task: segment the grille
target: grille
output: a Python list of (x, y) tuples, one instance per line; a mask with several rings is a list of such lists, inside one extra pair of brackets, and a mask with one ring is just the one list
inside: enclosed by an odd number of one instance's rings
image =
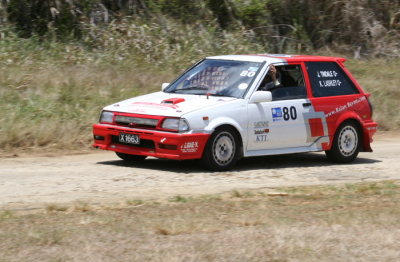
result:
[(151, 140), (144, 139), (140, 139), (140, 144), (134, 145), (126, 143), (120, 142), (119, 141), (119, 137), (114, 135), (111, 138), (112, 142), (116, 144), (121, 144), (134, 147), (140, 147), (144, 148), (155, 149), (155, 143)]
[(158, 119), (143, 118), (127, 116), (117, 115), (115, 118), (115, 120), (116, 124), (125, 126), (144, 127), (150, 127), (154, 128), (157, 126), (158, 120)]

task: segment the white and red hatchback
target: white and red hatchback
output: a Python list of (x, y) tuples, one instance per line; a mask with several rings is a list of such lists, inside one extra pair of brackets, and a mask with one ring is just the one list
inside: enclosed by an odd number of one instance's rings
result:
[[(376, 132), (377, 125), (372, 119), (372, 109), (369, 99), (369, 94), (364, 92), (360, 86), (344, 65), (345, 59), (337, 57), (263, 54), (259, 55), (236, 55), (208, 57), (195, 64), (170, 84), (163, 84), (162, 91), (133, 98), (107, 106), (102, 111), (99, 123), (93, 125), (94, 147), (114, 151), (121, 158), (128, 161), (144, 160), (147, 156), (180, 160), (187, 159), (201, 159), (206, 167), (215, 170), (226, 170), (232, 168), (238, 159), (244, 157), (319, 151), (325, 151), (329, 160), (345, 163), (353, 161), (360, 151), (371, 152), (372, 135)], [(270, 72), (276, 71), (275, 78)]]

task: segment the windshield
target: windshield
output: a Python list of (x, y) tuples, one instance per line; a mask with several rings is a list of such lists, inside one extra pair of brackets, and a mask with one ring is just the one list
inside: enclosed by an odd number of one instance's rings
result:
[(185, 73), (166, 89), (165, 92), (170, 93), (175, 93), (201, 95), (227, 96), (241, 98), (244, 94), (257, 74), (262, 64), (258, 62), (238, 61), (218, 60), (206, 59)]

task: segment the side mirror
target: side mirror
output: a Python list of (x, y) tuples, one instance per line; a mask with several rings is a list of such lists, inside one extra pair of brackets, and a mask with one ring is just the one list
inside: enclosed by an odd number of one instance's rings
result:
[(268, 102), (272, 101), (272, 93), (269, 91), (257, 91), (255, 92), (254, 92), (250, 99), (249, 103), (257, 103)]
[(161, 90), (162, 92), (164, 90), (168, 87), (170, 83), (162, 83)]

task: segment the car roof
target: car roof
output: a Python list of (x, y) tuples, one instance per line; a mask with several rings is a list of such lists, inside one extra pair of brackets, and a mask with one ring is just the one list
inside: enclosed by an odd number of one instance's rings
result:
[(345, 58), (341, 57), (318, 56), (310, 55), (283, 54), (282, 54), (252, 54), (248, 55), (227, 55), (207, 57), (207, 59), (214, 59), (229, 60), (244, 61), (261, 62), (276, 63), (285, 62), (283, 63), (298, 62), (303, 62), (312, 61), (316, 62), (318, 61), (323, 62), (321, 61), (328, 62), (345, 62), (346, 60)]

